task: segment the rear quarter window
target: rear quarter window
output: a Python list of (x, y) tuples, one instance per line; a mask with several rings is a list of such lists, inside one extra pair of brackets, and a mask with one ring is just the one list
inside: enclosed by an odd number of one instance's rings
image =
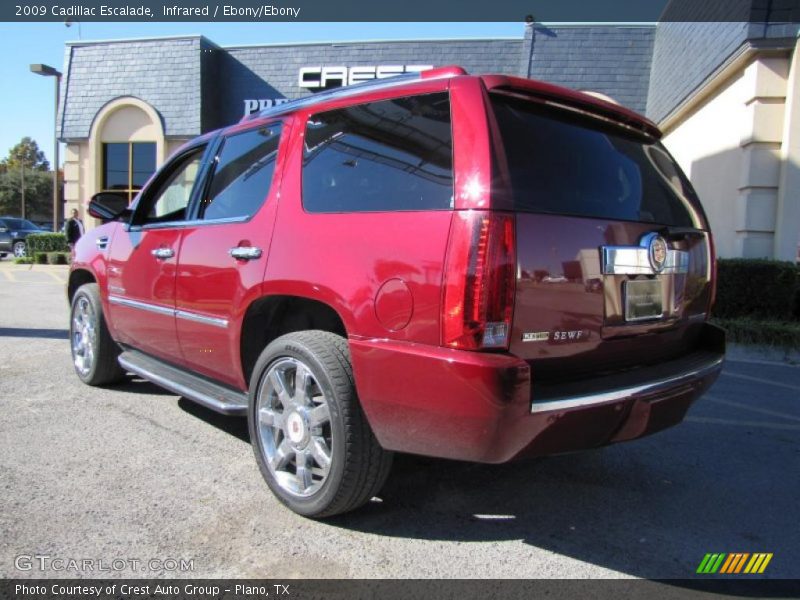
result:
[(502, 148), (496, 154), (503, 177), (499, 178), (497, 192), (510, 194), (515, 210), (643, 222), (685, 227), (697, 226), (689, 197), (691, 193), (688, 183), (678, 167), (660, 143), (654, 143), (592, 118), (533, 102), (494, 94), (491, 102)]
[(306, 124), (302, 173), (302, 197), (305, 210), (317, 213), (383, 211), (445, 210), (452, 208), (453, 195), (452, 143), (449, 94), (434, 93), (363, 104), (313, 115)]

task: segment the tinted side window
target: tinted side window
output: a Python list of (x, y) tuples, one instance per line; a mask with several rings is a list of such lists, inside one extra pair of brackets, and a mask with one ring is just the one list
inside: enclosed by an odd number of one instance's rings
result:
[(217, 162), (208, 191), (200, 209), (200, 217), (207, 220), (214, 219), (244, 217), (252, 216), (260, 207), (268, 194), (274, 172), (278, 149), (281, 128), (279, 124), (269, 126), (233, 135), (224, 140), (222, 149), (217, 158)]
[(514, 206), (518, 210), (654, 223), (677, 226), (692, 226), (694, 213), (688, 198), (691, 194), (679, 169), (661, 146), (625, 134), (588, 118), (545, 107), (531, 102), (494, 95), (492, 103), (502, 142), (507, 168)]
[(157, 193), (149, 199), (150, 204), (147, 208), (145, 223), (180, 221), (186, 219), (186, 212), (198, 175), (203, 154), (204, 148), (200, 148), (181, 160), (179, 164), (160, 187)]
[(138, 225), (178, 221), (184, 221), (187, 217), (187, 208), (196, 185), (205, 148), (204, 146), (195, 148), (172, 160), (162, 168), (156, 179), (137, 199), (131, 224)]
[(304, 208), (310, 212), (393, 211), (451, 209), (453, 196), (452, 143), (449, 98), (448, 93), (435, 93), (364, 104), (314, 115), (309, 119), (306, 129), (302, 179)]

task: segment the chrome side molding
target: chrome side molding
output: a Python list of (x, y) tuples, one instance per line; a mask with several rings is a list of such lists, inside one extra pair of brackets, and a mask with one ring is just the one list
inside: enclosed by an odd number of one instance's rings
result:
[(197, 313), (139, 301), (115, 295), (109, 295), (108, 299), (109, 303), (163, 315), (168, 316), (172, 316), (182, 319), (221, 328), (227, 328), (229, 324), (229, 320), (222, 318), (209, 316)]

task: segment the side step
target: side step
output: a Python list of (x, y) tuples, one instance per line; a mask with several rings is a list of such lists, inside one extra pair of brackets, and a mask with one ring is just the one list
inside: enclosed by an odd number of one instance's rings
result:
[(247, 412), (248, 398), (246, 394), (229, 388), (179, 368), (170, 365), (136, 350), (128, 349), (119, 356), (118, 361), (123, 368), (153, 383), (217, 412), (227, 415), (238, 415), (245, 416)]

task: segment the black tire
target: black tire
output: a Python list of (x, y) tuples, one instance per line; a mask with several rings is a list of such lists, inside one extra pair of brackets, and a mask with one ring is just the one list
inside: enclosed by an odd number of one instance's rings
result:
[[(72, 299), (70, 317), (70, 344), (74, 367), (77, 375), (86, 385), (99, 386), (114, 383), (123, 379), (126, 373), (119, 364), (117, 360), (121, 350), (111, 337), (103, 314), (98, 285), (94, 283), (87, 283), (78, 288)], [(91, 345), (92, 360), (85, 360), (87, 344)], [(93, 329), (93, 335), (81, 326), (83, 322), (90, 324)]]
[[(273, 341), (261, 354), (254, 368), (250, 386), (248, 420), (250, 435), (257, 463), (266, 482), (278, 499), (296, 513), (307, 517), (324, 518), (354, 510), (367, 502), (380, 491), (389, 473), (393, 455), (380, 447), (363, 412), (356, 394), (347, 340), (330, 332), (312, 330), (288, 334)], [(315, 393), (328, 406), (329, 419), (324, 426), (326, 439), (330, 439), (328, 471), (309, 490), (317, 489), (304, 497), (286, 488), (286, 482), (291, 473), (272, 471), (265, 448), (273, 447), (278, 438), (289, 444), (288, 422), (294, 417), (284, 403), (278, 416), (285, 425), (265, 425), (259, 412), (279, 407), (264, 404), (279, 398), (273, 380), (267, 383), (269, 372), (274, 376), (280, 365), (298, 363), (310, 371), (309, 384), (312, 393), (297, 394), (297, 370), (295, 376), (292, 402), (301, 395), (311, 397)], [(299, 446), (293, 449), (295, 470), (301, 459), (311, 472), (314, 462), (306, 462), (308, 451)], [(310, 419), (302, 429), (310, 440), (322, 440), (323, 428), (314, 429)], [(320, 462), (315, 464), (317, 472), (322, 471)], [(290, 471), (292, 462), (288, 462), (285, 469)], [(283, 477), (282, 485), (277, 476)], [(285, 372), (291, 373), (291, 365)]]

